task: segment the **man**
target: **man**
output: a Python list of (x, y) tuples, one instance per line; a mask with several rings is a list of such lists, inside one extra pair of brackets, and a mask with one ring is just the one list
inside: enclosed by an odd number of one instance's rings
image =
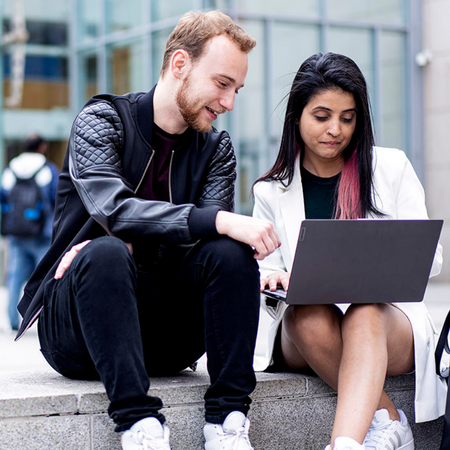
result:
[(2, 176), (0, 197), (2, 206), (2, 233), (7, 237), (9, 250), (7, 284), (9, 301), (8, 306), (8, 312), (11, 329), (17, 331), (19, 327), (20, 321), (17, 309), (23, 286), (50, 246), (55, 198), (59, 172), (58, 168), (46, 158), (48, 144), (41, 136), (34, 134), (28, 137), (24, 144), (24, 151), (18, 156), (12, 159)]
[(121, 96), (103, 95), (92, 98), (75, 120), (58, 190), (52, 247), (28, 284), (20, 308), (25, 320), (18, 336), (39, 316), (39, 335), (43, 354), (54, 369), (71, 378), (102, 378), (110, 401), (109, 413), (122, 437), (123, 449), (170, 449), (168, 428), (164, 423), (161, 399), (148, 395), (149, 376), (174, 374), (195, 363), (206, 350), (211, 384), (205, 395), (205, 446), (207, 450), (252, 449), (248, 436), (249, 421), (246, 417), (255, 380), (252, 364), (259, 312), (259, 275), (255, 259), (262, 259), (280, 245), (272, 224), (232, 213), (235, 175), (235, 158), (228, 133), (214, 130), (212, 125), (217, 116), (233, 109), (235, 94), (243, 87), (248, 65), (247, 55), (256, 43), (226, 15), (216, 12), (190, 13), (183, 16), (169, 38), (159, 81), (153, 91)]

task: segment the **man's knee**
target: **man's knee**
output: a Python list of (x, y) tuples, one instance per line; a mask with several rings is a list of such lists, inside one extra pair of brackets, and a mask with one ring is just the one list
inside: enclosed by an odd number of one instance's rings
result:
[(103, 260), (106, 257), (110, 257), (114, 259), (126, 256), (130, 253), (125, 243), (121, 240), (115, 237), (109, 236), (104, 236), (93, 240), (86, 246), (80, 251), (80, 255), (84, 252), (92, 258), (99, 258)]
[(133, 267), (133, 262), (131, 254), (126, 244), (121, 240), (117, 238), (109, 236), (93, 239), (89, 244), (82, 248), (77, 256), (77, 264), (79, 269), (85, 267), (100, 270), (103, 268), (112, 275), (117, 271), (121, 271), (128, 267)]

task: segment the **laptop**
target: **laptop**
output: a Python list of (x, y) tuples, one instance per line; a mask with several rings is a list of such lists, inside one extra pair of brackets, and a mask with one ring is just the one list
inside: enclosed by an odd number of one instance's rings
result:
[(393, 220), (359, 219), (357, 220), (304, 220), (301, 225), (288, 291), (280, 289), (271, 293), (267, 288), (263, 293), (271, 299), (282, 300), (289, 304), (371, 303), (418, 302), (423, 299), (443, 223), (443, 220)]

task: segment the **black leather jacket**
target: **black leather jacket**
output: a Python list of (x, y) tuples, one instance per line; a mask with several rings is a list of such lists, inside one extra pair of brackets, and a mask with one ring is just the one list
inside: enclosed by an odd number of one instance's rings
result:
[[(153, 90), (148, 93), (133, 93), (122, 96), (106, 95), (95, 96), (86, 105), (74, 121), (64, 162), (58, 185), (51, 247), (32, 275), (26, 286), (19, 308), (23, 321), (17, 336), (21, 336), (38, 317), (42, 309), (45, 283), (52, 283), (56, 268), (62, 256), (75, 244), (108, 234), (129, 242), (151, 247), (182, 248), (200, 239), (216, 236), (215, 217), (219, 210), (233, 211), (236, 158), (228, 133), (213, 130), (205, 134), (193, 131), (190, 147), (172, 150), (169, 176), (170, 202), (142, 200), (135, 195), (151, 163), (154, 150), (150, 147), (153, 123)], [(154, 258), (159, 252), (153, 252)]]

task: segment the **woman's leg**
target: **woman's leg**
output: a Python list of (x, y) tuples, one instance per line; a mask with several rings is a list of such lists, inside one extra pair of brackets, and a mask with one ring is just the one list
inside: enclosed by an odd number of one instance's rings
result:
[(413, 335), (411, 325), (405, 314), (399, 309), (392, 305), (385, 304), (371, 305), (352, 305), (345, 315), (342, 324), (342, 337), (343, 347), (338, 380), (338, 401), (331, 443), (338, 436), (349, 436), (362, 444), (376, 410), (383, 408), (387, 409), (391, 419), (395, 420), (399, 419), (397, 410), (383, 389), (386, 375), (400, 375), (411, 371), (414, 367), (414, 350)]
[(334, 305), (310, 305), (294, 306), (290, 305), (287, 309), (283, 318), (281, 334), (281, 346), (285, 363), (292, 369), (296, 371), (302, 371), (310, 368), (333, 389), (337, 390), (338, 375), (342, 352), (341, 325), (343, 314), (339, 308)]
[[(384, 408), (389, 411), (391, 419), (398, 419), (398, 413), (395, 407), (383, 389), (385, 376), (403, 374), (413, 369), (414, 360), (412, 330), (408, 318), (397, 308), (390, 305), (359, 305), (351, 306), (343, 319), (342, 312), (335, 305), (313, 305), (309, 306), (289, 306), (283, 319), (281, 337), (282, 352), (286, 364), (294, 370), (300, 371), (310, 368), (338, 393), (338, 404), (332, 442), (336, 436), (348, 436), (362, 442), (369, 427), (375, 411)], [(359, 408), (357, 412), (351, 412), (354, 408)], [(361, 415), (361, 408), (366, 412)]]

